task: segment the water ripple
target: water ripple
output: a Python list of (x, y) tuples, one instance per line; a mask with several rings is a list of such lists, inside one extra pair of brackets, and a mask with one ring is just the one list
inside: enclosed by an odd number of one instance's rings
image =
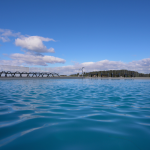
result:
[(51, 149), (62, 150), (73, 149), (100, 150), (98, 149), (107, 150), (111, 149), (118, 150), (124, 150), (128, 149), (137, 150), (141, 149), (144, 150), (149, 150), (150, 128), (150, 80), (99, 80), (95, 79), (75, 80), (52, 80), (46, 79), (44, 80), (10, 80), (0, 81), (0, 146), (1, 150), (6, 149), (30, 149)]

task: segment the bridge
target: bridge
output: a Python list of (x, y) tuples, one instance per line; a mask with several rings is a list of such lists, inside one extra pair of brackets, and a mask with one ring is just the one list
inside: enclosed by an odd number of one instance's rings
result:
[(5, 71), (1, 71), (0, 73), (0, 77), (60, 77), (58, 73), (44, 72), (23, 72), (15, 71), (17, 72)]

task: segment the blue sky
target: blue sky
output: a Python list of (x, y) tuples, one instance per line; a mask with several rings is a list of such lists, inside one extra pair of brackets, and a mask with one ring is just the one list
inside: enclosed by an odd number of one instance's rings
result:
[[(0, 49), (0, 64), (9, 64), (31, 66), (37, 67), (47, 65), (47, 67), (60, 67), (65, 66), (80, 67), (84, 65), (88, 68), (88, 66), (85, 62), (97, 63), (106, 60), (110, 63), (122, 63), (127, 66), (123, 68), (128, 68), (130, 63), (136, 62), (138, 64), (144, 61), (148, 70), (150, 66), (150, 0), (20, 0), (1, 0), (0, 5), (0, 27), (1, 31)], [(54, 48), (55, 53), (42, 52), (42, 46), (39, 52), (35, 47), (32, 49), (24, 45), (26, 39), (33, 36), (39, 39), (36, 40), (42, 40), (39, 37), (48, 38), (56, 41), (38, 41), (48, 48)], [(34, 55), (34, 57), (27, 57), (32, 60), (37, 58), (37, 55), (41, 55), (41, 60), (45, 56), (53, 56), (61, 59), (57, 61), (50, 61), (35, 63), (31, 61), (26, 61), (23, 55)], [(107, 65), (109, 64), (101, 63), (107, 67), (97, 67), (96, 70), (107, 69), (112, 69)], [(14, 34), (6, 36), (1, 35), (9, 31)], [(15, 39), (22, 39), (21, 43), (16, 43)], [(2, 40), (2, 37), (9, 38), (7, 41)], [(115, 69), (121, 69), (117, 65)], [(47, 57), (47, 59), (51, 59), (51, 57)], [(30, 43), (33, 40), (30, 38)]]

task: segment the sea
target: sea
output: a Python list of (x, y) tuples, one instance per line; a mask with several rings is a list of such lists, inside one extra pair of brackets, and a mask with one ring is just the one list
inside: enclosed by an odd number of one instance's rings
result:
[(32, 79), (28, 80), (0, 80), (0, 150), (150, 150), (150, 80), (122, 79)]

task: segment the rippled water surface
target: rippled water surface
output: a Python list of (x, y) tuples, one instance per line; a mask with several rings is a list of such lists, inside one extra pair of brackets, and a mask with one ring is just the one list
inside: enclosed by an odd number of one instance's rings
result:
[(0, 150), (30, 150), (32, 149), (41, 150), (150, 150), (150, 80), (119, 80), (81, 79), (42, 79), (40, 80), (10, 80), (0, 81)]

